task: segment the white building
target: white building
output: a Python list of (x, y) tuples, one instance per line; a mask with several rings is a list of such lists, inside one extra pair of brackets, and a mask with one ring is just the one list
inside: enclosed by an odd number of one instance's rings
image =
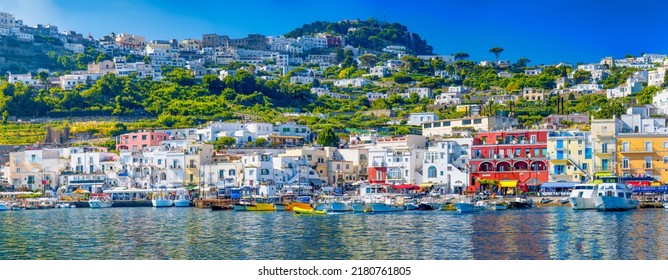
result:
[(338, 80), (334, 81), (334, 86), (341, 87), (362, 87), (371, 83), (372, 82), (367, 79), (361, 78), (354, 78), (350, 79), (346, 79)]
[(387, 93), (369, 92), (367, 92), (366, 95), (367, 99), (371, 102), (372, 102), (377, 99), (385, 99), (389, 98), (390, 95)]
[(33, 78), (31, 73), (23, 74), (14, 74), (10, 73), (8, 77), (8, 82), (11, 83), (15, 83), (20, 82), (26, 85), (29, 85), (36, 86), (41, 84), (41, 82), (37, 80), (33, 79)]
[(261, 154), (246, 155), (242, 157), (241, 162), (244, 168), (244, 185), (251, 186), (257, 186), (265, 183), (270, 185), (274, 183), (274, 170), (271, 153), (263, 153)]
[(540, 75), (542, 73), (542, 69), (540, 68), (536, 68), (538, 69), (528, 69), (524, 71), (525, 75), (529, 76), (533, 76)]
[(67, 160), (61, 157), (62, 149), (45, 149), (43, 150), (27, 150), (20, 152), (14, 152), (9, 154), (9, 172), (5, 175), (10, 186), (16, 189), (24, 187), (31, 190), (56, 189), (61, 185), (59, 179), (58, 175), (66, 169)]
[(374, 66), (376, 67), (372, 67), (369, 72), (369, 75), (374, 76), (378, 76), (376, 77), (382, 78), (391, 74), (388, 68), (383, 66)]
[(77, 72), (73, 72), (72, 74), (67, 74), (59, 77), (59, 81), (60, 87), (64, 90), (70, 90), (74, 89), (77, 85), (84, 84), (89, 85), (93, 83), (101, 77), (101, 74), (93, 73), (89, 73), (81, 71)]
[(424, 149), (417, 149), (405, 147), (384, 148), (378, 147), (373, 147), (368, 150), (370, 165), (372, 167), (386, 167), (386, 172), (384, 178), (377, 176), (378, 174), (369, 175), (373, 182), (381, 182), (393, 185), (406, 184), (420, 184), (423, 180), (423, 175), (417, 171), (422, 171), (424, 155)]
[(433, 112), (425, 112), (421, 113), (412, 113), (409, 115), (409, 119), (407, 123), (407, 124), (411, 125), (420, 126), (422, 123), (427, 122), (435, 121), (439, 119), (437, 114)]
[(665, 115), (668, 115), (668, 89), (664, 89), (664, 90), (656, 94), (653, 98), (653, 102), (652, 104), (656, 107), (659, 112)]
[(422, 135), (427, 137), (453, 135), (456, 132), (481, 131), (489, 131), (510, 129), (518, 125), (517, 119), (513, 118), (498, 116), (492, 117), (472, 117), (457, 119), (445, 120), (441, 120), (430, 122), (426, 122), (422, 124), (423, 128)]
[(661, 87), (663, 84), (665, 80), (665, 76), (666, 70), (668, 67), (658, 67), (654, 70), (652, 70), (648, 72), (648, 86), (654, 86)]
[(468, 164), (470, 157), (473, 138), (454, 138), (452, 139), (440, 139), (435, 141), (428, 147), (424, 157), (423, 176), (423, 183), (431, 183), (442, 185), (445, 192), (458, 193), (466, 189), (469, 181), (469, 175)]

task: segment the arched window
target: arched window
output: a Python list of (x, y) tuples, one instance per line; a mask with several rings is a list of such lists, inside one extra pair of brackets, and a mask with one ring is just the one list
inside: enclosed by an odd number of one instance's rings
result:
[(437, 168), (434, 166), (430, 166), (428, 169), (428, 177), (431, 178), (436, 178), (437, 176)]
[(235, 170), (234, 169), (230, 169), (228, 172), (228, 176), (235, 176)]

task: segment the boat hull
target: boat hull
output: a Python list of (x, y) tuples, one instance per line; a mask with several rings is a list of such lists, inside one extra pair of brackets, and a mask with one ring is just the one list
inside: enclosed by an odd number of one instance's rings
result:
[(454, 204), (450, 203), (445, 203), (447, 204), (443, 205), (442, 210), (445, 211), (455, 211), (457, 210)]
[(92, 208), (107, 208), (112, 207), (113, 202), (99, 201), (89, 201), (89, 207)]
[(417, 205), (413, 203), (409, 203), (405, 204), (406, 211), (407, 210), (419, 210), (419, 205)]
[(310, 203), (295, 202), (291, 202), (288, 207), (288, 211), (291, 211), (296, 207), (303, 209), (308, 209), (313, 210), (313, 208)]
[(305, 214), (309, 215), (316, 214), (323, 215), (321, 214), (326, 214), (326, 210), (319, 210), (309, 209), (297, 207), (293, 207), (293, 212), (297, 214)]
[(8, 211), (12, 209), (11, 206), (8, 206), (4, 204), (0, 204), (0, 211)]
[(289, 211), (288, 208), (289, 205), (287, 204), (275, 204), (276, 211)]
[(247, 205), (246, 206), (247, 211), (275, 211), (276, 209), (274, 205), (270, 203), (255, 203)]
[(233, 210), (236, 211), (248, 211), (247, 206), (246, 204), (234, 204), (233, 206)]
[(428, 203), (421, 203), (417, 205), (418, 209), (418, 210), (423, 211), (430, 211), (434, 210), (434, 206)]
[(501, 204), (490, 204), (488, 207), (489, 210), (497, 211), (500, 210), (506, 210), (509, 208), (505, 205)]
[(355, 203), (350, 203), (350, 205), (353, 210), (353, 212), (364, 212), (365, 210), (365, 204), (361, 202), (353, 202)]
[(611, 196), (596, 196), (595, 201), (596, 209), (600, 211), (624, 211), (636, 209), (640, 202), (634, 199), (629, 199), (621, 197)]
[(470, 203), (455, 203), (454, 205), (456, 209), (457, 212), (462, 213), (466, 213), (475, 212), (479, 211), (479, 208)]
[(152, 202), (152, 206), (155, 207), (171, 207), (173, 204), (172, 200), (164, 199), (153, 199)]
[(393, 205), (382, 203), (371, 203), (370, 206), (372, 212), (394, 212), (403, 211), (406, 209), (402, 206)]
[(177, 199), (179, 200), (174, 200), (174, 206), (177, 207), (190, 207), (190, 200), (184, 199)]
[(577, 210), (592, 210), (596, 209), (596, 206), (595, 202), (593, 198), (577, 197), (571, 197), (570, 196), (569, 201), (572, 207), (572, 209)]

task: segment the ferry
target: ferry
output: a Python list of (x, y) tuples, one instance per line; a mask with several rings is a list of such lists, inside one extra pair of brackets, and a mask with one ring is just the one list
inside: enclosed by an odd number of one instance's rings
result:
[(632, 189), (623, 183), (619, 183), (618, 177), (604, 177), (602, 179), (603, 183), (599, 184), (594, 202), (597, 210), (602, 211), (623, 211), (635, 209), (639, 206), (639, 201), (632, 197)]
[(573, 188), (568, 199), (571, 205), (573, 210), (583, 210), (596, 209), (595, 201), (595, 195), (597, 194), (598, 186), (595, 184), (576, 184)]

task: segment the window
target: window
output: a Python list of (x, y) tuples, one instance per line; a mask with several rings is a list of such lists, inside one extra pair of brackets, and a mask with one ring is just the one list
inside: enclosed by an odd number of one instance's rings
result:
[(601, 146), (601, 152), (603, 153), (607, 153), (607, 143), (602, 143)]
[(428, 177), (431, 178), (436, 178), (437, 176), (437, 170), (435, 166), (430, 166), (428, 169)]
[(482, 123), (482, 119), (474, 119), (473, 122), (475, 124), (481, 124)]
[(267, 169), (261, 169), (261, 175), (269, 175), (269, 170)]
[(133, 136), (132, 137), (133, 142), (134, 141), (137, 140), (137, 136), (135, 135)]
[(290, 128), (288, 127), (286, 127), (282, 129), (282, 132), (287, 133), (291, 132), (290, 131)]
[(444, 121), (442, 122), (443, 126), (450, 126), (451, 122), (450, 124), (450, 121)]
[(462, 120), (462, 125), (469, 125), (471, 124), (471, 120), (469, 119), (467, 120)]
[(652, 158), (651, 156), (647, 156), (646, 158), (645, 156), (645, 168), (647, 169), (651, 169), (652, 167)]
[(161, 165), (162, 163), (162, 159), (158, 159), (157, 162), (158, 165)]
[(582, 150), (578, 150), (578, 155), (582, 155)]
[(228, 176), (234, 176), (236, 175), (236, 171), (234, 169), (230, 169), (228, 172)]
[(141, 140), (147, 140), (147, 136), (146, 135), (142, 135)]
[(436, 128), (437, 127), (441, 127), (441, 123), (439, 122), (435, 122), (434, 124), (433, 122), (433, 127)]
[(644, 143), (645, 151), (652, 151), (652, 142), (646, 142)]
[(219, 170), (219, 180), (222, 180), (224, 178), (225, 170)]
[(628, 152), (629, 150), (629, 142), (623, 142), (622, 145), (622, 152)]
[(189, 180), (191, 183), (194, 182), (194, 174), (190, 174), (189, 176)]
[(36, 155), (34, 154), (32, 155), (31, 156), (31, 161), (33, 164), (36, 160)]
[(424, 126), (424, 128), (431, 128), (432, 126), (432, 124), (430, 123), (425, 123)]
[(628, 169), (629, 167), (629, 159), (628, 157), (624, 157), (622, 160), (622, 168), (624, 169)]
[(663, 147), (664, 149), (668, 149), (668, 142), (663, 142)]

